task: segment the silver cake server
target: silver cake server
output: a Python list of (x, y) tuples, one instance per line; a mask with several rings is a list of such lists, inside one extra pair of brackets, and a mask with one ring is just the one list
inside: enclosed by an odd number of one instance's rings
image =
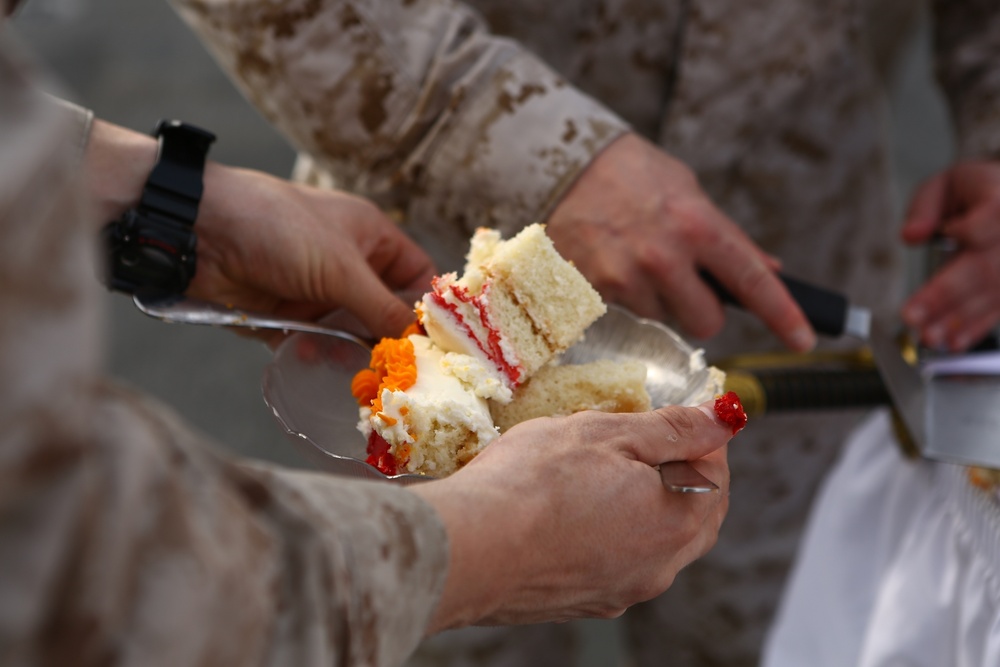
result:
[[(291, 319), (281, 318), (178, 295), (148, 296), (135, 295), (133, 299), (134, 305), (144, 314), (166, 322), (282, 331), (324, 335), (344, 340), (370, 351), (374, 341), (328, 325)], [(635, 319), (612, 307), (611, 319), (618, 318), (623, 322), (632, 321), (652, 330), (652, 335), (647, 331), (646, 344), (669, 357), (670, 364), (661, 363), (653, 369), (678, 365), (656, 384), (669, 395), (668, 401), (660, 400), (660, 405), (670, 402), (681, 404), (693, 387), (700, 385), (704, 380), (700, 373), (695, 373), (695, 379), (686, 377), (689, 351), (679, 338), (664, 327)], [(658, 468), (665, 488), (671, 491), (683, 493), (709, 493), (718, 491), (718, 486), (703, 476), (688, 463), (682, 461), (665, 463)], [(349, 464), (368, 467), (363, 461), (363, 456), (341, 457), (334, 454), (334, 458), (347, 458)], [(286, 431), (298, 437), (310, 440), (303, 434), (285, 425)], [(666, 378), (675, 375), (683, 378), (667, 382)], [(353, 406), (353, 400), (344, 402)], [(283, 422), (278, 411), (275, 415)], [(265, 390), (265, 400), (270, 401)]]
[(178, 295), (144, 296), (137, 295), (132, 298), (135, 306), (146, 315), (168, 322), (204, 325), (247, 328), (253, 330), (261, 329), (313, 333), (341, 338), (370, 350), (373, 346), (373, 341), (345, 331), (313, 322), (278, 317)]

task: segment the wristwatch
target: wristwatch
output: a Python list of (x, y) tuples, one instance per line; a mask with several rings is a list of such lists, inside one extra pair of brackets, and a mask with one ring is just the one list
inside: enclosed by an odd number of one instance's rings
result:
[(104, 227), (101, 239), (108, 254), (105, 281), (110, 289), (133, 294), (182, 294), (195, 274), (197, 238), (193, 229), (203, 191), (203, 175), (206, 158), (215, 135), (203, 129), (175, 120), (160, 120), (152, 134), (159, 140), (157, 161), (145, 185), (138, 205)]

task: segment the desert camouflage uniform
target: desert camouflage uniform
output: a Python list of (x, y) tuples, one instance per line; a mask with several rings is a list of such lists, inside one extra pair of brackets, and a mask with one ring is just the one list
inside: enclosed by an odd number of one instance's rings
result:
[[(101, 376), (99, 287), (94, 262), (97, 225), (89, 223), (72, 186), (89, 128), (90, 115), (38, 93), (29, 82), (36, 78), (4, 32), (0, 34), (0, 514), (0, 663), (8, 667), (118, 665), (181, 667), (186, 665), (249, 666), (399, 666), (419, 643), (442, 589), (447, 563), (446, 535), (434, 510), (404, 489), (237, 462), (218, 454), (165, 407)], [(7, 8), (0, 2), (0, 24)]]
[[(875, 9), (861, 0), (470, 0), (464, 5), (442, 0), (172, 0), (249, 97), (303, 152), (297, 175), (310, 182), (349, 188), (396, 212), (407, 229), (435, 254), (443, 269), (458, 267), (470, 233), (478, 225), (496, 226), (508, 233), (547, 215), (593, 156), (629, 127), (651, 139), (693, 167), (711, 197), (765, 249), (783, 260), (787, 273), (841, 290), (856, 301), (884, 312), (898, 304), (902, 277), (877, 75), (866, 17)], [(626, 613), (633, 652), (641, 665), (754, 665), (817, 483), (860, 413), (773, 415), (753, 423), (730, 447), (734, 499), (717, 548), (685, 571), (664, 597)], [(939, 1), (936, 6), (941, 77), (956, 115), (960, 151), (966, 155), (1000, 152), (1000, 17), (995, 0)], [(427, 664), (570, 665), (573, 642), (565, 627), (518, 631), (481, 630), (432, 640), (422, 653)], [(732, 313), (725, 332), (709, 345), (710, 357), (776, 348), (777, 340), (749, 316)]]

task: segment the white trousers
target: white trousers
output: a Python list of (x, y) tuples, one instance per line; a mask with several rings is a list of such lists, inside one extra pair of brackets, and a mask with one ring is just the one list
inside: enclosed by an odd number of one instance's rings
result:
[(963, 467), (904, 458), (897, 450), (887, 412), (882, 411), (869, 418), (853, 435), (817, 499), (798, 558), (764, 651), (763, 667), (1000, 667), (1000, 498), (970, 485)]

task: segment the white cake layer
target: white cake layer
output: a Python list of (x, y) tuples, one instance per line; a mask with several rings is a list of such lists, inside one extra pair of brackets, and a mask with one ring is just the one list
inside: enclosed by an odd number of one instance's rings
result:
[[(455, 471), (459, 464), (469, 460), (497, 436), (486, 401), (476, 394), (476, 387), (449, 373), (442, 364), (446, 355), (424, 336), (412, 335), (408, 338), (413, 343), (416, 356), (417, 376), (415, 384), (404, 391), (382, 390), (382, 412), (371, 417), (370, 424), (390, 446), (390, 452), (399, 460), (407, 460), (404, 469), (409, 472), (420, 472), (442, 477)], [(486, 386), (479, 391), (491, 396), (497, 383), (471, 356), (449, 359), (450, 367), (459, 368), (467, 381), (486, 378)]]

